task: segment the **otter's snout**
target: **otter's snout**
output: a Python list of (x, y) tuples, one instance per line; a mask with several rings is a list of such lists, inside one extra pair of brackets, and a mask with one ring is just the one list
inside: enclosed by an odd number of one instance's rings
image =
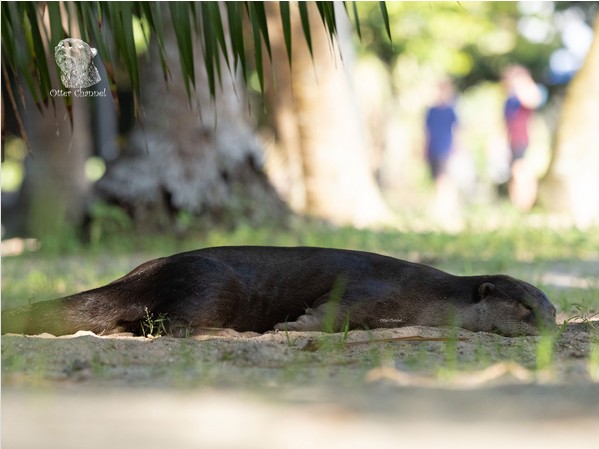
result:
[(537, 301), (537, 307), (533, 309), (535, 321), (538, 328), (541, 333), (547, 333), (557, 331), (556, 316), (556, 309), (545, 294), (538, 290), (540, 296)]
[[(493, 331), (507, 336), (530, 335), (553, 332), (557, 329), (556, 320), (556, 309), (545, 294), (537, 288), (523, 281), (504, 275), (498, 275), (493, 277), (489, 277), (486, 282), (480, 285), (478, 292), (481, 299), (479, 305), (482, 316), (481, 329), (492, 323)], [(488, 323), (483, 322), (488, 319)]]

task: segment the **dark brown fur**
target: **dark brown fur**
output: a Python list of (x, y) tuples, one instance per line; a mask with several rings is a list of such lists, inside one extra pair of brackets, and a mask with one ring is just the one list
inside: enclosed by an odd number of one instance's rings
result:
[(437, 326), (456, 325), (475, 331), (495, 332), (506, 335), (538, 334), (541, 330), (555, 328), (555, 308), (541, 291), (527, 283), (505, 275), (455, 276), (434, 268), (372, 253), (346, 250), (301, 247), (293, 248), (265, 247), (218, 247), (192, 251), (150, 261), (141, 265), (125, 276), (105, 286), (63, 298), (2, 312), (2, 332), (34, 334), (44, 332), (60, 335), (86, 330), (104, 334), (126, 331), (139, 333), (146, 313), (167, 318), (168, 330), (176, 335), (189, 334), (206, 327), (231, 328), (240, 331), (266, 332), (273, 329), (338, 331), (344, 329), (394, 327), (413, 325)]

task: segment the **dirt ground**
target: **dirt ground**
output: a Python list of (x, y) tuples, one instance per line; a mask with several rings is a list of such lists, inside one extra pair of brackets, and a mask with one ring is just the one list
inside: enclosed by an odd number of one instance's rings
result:
[(419, 327), (366, 331), (352, 331), (347, 334), (293, 333), (241, 334), (230, 332), (184, 339), (121, 336), (101, 337), (84, 332), (68, 337), (3, 335), (2, 340), (2, 449), (134, 448), (242, 448), (465, 447), (560, 448), (567, 444), (596, 444), (599, 433), (599, 321), (565, 324), (556, 339), (541, 337), (510, 338), (462, 330)]

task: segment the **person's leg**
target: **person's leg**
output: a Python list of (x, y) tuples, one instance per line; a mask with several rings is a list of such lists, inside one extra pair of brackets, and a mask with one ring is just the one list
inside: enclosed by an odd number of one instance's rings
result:
[(538, 187), (536, 177), (528, 165), (524, 157), (526, 148), (516, 148), (512, 151), (511, 174), (511, 178), (508, 187), (509, 195), (512, 202), (517, 209), (523, 212), (527, 212), (532, 208), (536, 200)]

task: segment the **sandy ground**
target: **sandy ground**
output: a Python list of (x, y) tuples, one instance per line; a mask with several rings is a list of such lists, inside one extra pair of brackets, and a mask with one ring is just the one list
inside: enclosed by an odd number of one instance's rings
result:
[(352, 331), (347, 334), (294, 333), (242, 334), (231, 332), (184, 339), (119, 336), (100, 337), (84, 332), (65, 337), (2, 336), (2, 449), (134, 448), (256, 448), (471, 447), (550, 448), (573, 444), (595, 445), (599, 437), (599, 322), (567, 324), (555, 341), (534, 337), (510, 338), (461, 330), (418, 327), (369, 331)]

